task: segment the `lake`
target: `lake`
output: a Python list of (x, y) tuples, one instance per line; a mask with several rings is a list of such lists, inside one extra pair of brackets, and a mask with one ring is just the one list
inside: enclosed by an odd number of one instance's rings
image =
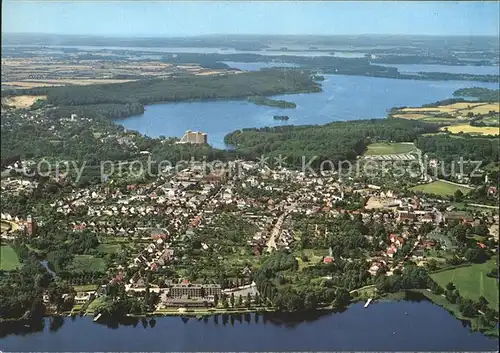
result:
[(418, 64), (375, 64), (377, 65), (389, 67), (396, 67), (400, 73), (409, 74), (414, 74), (420, 72), (440, 72), (458, 74), (465, 74), (488, 75), (500, 75), (500, 66), (483, 66), (465, 65), (461, 66), (449, 65)]
[[(235, 130), (243, 128), (283, 125), (322, 124), (335, 121), (385, 117), (388, 109), (397, 106), (416, 106), (452, 97), (452, 93), (457, 89), (476, 86), (497, 89), (499, 84), (493, 83), (462, 81), (435, 81), (403, 80), (357, 76), (325, 75), (325, 81), (321, 82), (324, 91), (317, 93), (280, 95), (273, 98), (287, 100), (297, 103), (296, 109), (285, 109), (256, 105), (243, 100), (225, 100), (156, 104), (147, 106), (144, 114), (116, 121), (127, 129), (136, 130), (151, 137), (166, 136), (182, 137), (186, 130), (198, 130), (208, 133), (208, 143), (217, 148), (226, 148), (223, 140), (225, 135)], [(290, 119), (286, 121), (273, 121), (273, 115), (287, 115)]]
[(342, 313), (322, 313), (301, 314), (301, 319), (297, 319), (297, 315), (261, 314), (209, 317), (203, 320), (192, 318), (187, 321), (177, 317), (156, 318), (154, 322), (129, 319), (128, 325), (106, 325), (94, 323), (90, 317), (79, 318), (47, 319), (38, 327), (39, 332), (21, 333), (11, 326), (10, 333), (4, 332), (0, 341), (0, 350), (5, 351), (203, 351), (346, 351), (489, 351), (498, 350), (498, 342), (477, 332), (471, 332), (467, 326), (443, 309), (427, 301), (400, 301), (396, 302), (378, 302), (365, 309), (362, 303), (354, 304)]
[(364, 54), (338, 52), (334, 54), (331, 53), (333, 49), (330, 50), (306, 51), (300, 49), (294, 50), (271, 49), (261, 50), (240, 50), (232, 48), (204, 47), (138, 47), (116, 46), (99, 46), (77, 45), (35, 45), (13, 44), (4, 44), (1, 48), (23, 48), (44, 49), (48, 48), (62, 52), (63, 49), (77, 49), (83, 51), (105, 51), (109, 50), (118, 51), (134, 51), (143, 52), (166, 53), (189, 53), (212, 54), (253, 54), (271, 56), (278, 56), (282, 55), (293, 56), (305, 56), (309, 57), (322, 56), (362, 57)]

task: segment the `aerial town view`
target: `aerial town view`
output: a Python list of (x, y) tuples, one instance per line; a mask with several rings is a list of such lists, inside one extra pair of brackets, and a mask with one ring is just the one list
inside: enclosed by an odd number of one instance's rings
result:
[(498, 240), (499, 236), (500, 2), (320, 2), (46, 1), (5, 0), (2, 5), (1, 121), (0, 352), (208, 351), (498, 351), (499, 325)]

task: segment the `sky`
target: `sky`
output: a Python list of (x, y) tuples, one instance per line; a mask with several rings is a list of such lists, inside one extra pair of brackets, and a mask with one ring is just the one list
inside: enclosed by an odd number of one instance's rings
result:
[(290, 35), (396, 34), (453, 35), (499, 35), (499, 2), (464, 2), (444, 1), (440, 2), (394, 1), (344, 1), (323, 2), (315, 1), (176, 1), (49, 1), (3, 0), (2, 5), (2, 33), (38, 33), (113, 36), (187, 36), (217, 34), (286, 34)]

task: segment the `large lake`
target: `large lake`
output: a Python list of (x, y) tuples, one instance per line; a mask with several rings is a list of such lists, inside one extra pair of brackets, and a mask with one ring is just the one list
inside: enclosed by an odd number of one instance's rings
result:
[[(187, 129), (208, 132), (208, 140), (211, 145), (218, 148), (225, 148), (223, 138), (228, 133), (242, 128), (272, 126), (286, 124), (322, 124), (334, 121), (385, 117), (388, 109), (397, 106), (416, 106), (452, 97), (452, 93), (459, 88), (474, 87), (485, 87), (498, 90), (498, 83), (454, 81), (431, 81), (405, 80), (337, 75), (325, 75), (326, 80), (321, 83), (324, 91), (317, 93), (280, 95), (274, 98), (287, 100), (297, 103), (296, 109), (285, 109), (256, 105), (243, 100), (186, 102), (148, 105), (144, 114), (116, 121), (128, 129), (136, 130), (154, 138), (161, 135), (181, 137)], [(273, 115), (287, 115), (290, 119), (286, 122), (273, 120)], [(251, 66), (256, 70), (262, 67)]]
[(339, 350), (368, 351), (489, 351), (498, 350), (498, 342), (477, 332), (471, 332), (466, 325), (441, 308), (427, 301), (418, 302), (402, 301), (376, 303), (365, 309), (362, 303), (354, 304), (345, 312), (333, 314), (301, 316), (303, 321), (277, 314), (209, 317), (205, 320), (190, 319), (184, 322), (181, 318), (169, 317), (157, 318), (152, 328), (149, 319), (143, 324), (140, 320), (112, 328), (92, 322), (92, 318), (61, 319), (61, 322), (45, 320), (44, 325), (39, 328), (41, 332), (17, 334), (4, 332), (0, 341), (0, 350), (5, 351), (208, 351), (330, 351)]
[(391, 67), (396, 67), (399, 72), (407, 74), (412, 74), (420, 72), (441, 72), (457, 74), (464, 74), (487, 75), (500, 75), (500, 66), (486, 66), (464, 65), (459, 66), (451, 65), (415, 64), (376, 64), (379, 65)]

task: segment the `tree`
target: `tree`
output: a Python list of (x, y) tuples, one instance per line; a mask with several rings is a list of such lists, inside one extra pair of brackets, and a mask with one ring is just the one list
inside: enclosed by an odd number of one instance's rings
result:
[(485, 312), (488, 307), (489, 302), (488, 301), (484, 296), (480, 296), (478, 302), (478, 309), (484, 312)]
[(459, 310), (461, 311), (464, 316), (469, 317), (473, 317), (477, 315), (477, 311), (472, 300), (468, 299), (463, 299), (465, 300), (461, 300), (461, 302), (459, 306)]
[(247, 308), (250, 308), (251, 304), (252, 297), (250, 292), (248, 292), (247, 295), (246, 299), (245, 304)]
[(254, 301), (256, 306), (259, 306), (261, 304), (260, 301), (260, 297), (258, 293), (256, 293), (254, 297)]
[(446, 288), (448, 291), (452, 291), (456, 288), (454, 284), (452, 283), (454, 282), (449, 282), (446, 286)]
[(235, 298), (234, 293), (231, 293), (230, 300), (231, 307), (234, 307), (235, 305)]
[(454, 195), (454, 199), (456, 202), (460, 202), (462, 201), (464, 196), (463, 192), (459, 189), (455, 191)]
[(475, 263), (483, 263), (488, 257), (487, 253), (486, 253), (485, 249), (481, 248), (472, 248), (474, 249), (469, 249), (465, 252), (465, 256), (468, 261)]
[(438, 262), (434, 259), (429, 259), (431, 260), (427, 261), (426, 265), (428, 270), (432, 271), (437, 269), (438, 268), (437, 263)]
[(219, 297), (217, 293), (215, 293), (214, 296), (214, 306), (217, 307), (219, 302)]
[(223, 295), (222, 298), (222, 305), (226, 310), (229, 306), (227, 299), (225, 295)]
[(237, 307), (242, 307), (243, 305), (243, 298), (241, 294), (238, 296)]

